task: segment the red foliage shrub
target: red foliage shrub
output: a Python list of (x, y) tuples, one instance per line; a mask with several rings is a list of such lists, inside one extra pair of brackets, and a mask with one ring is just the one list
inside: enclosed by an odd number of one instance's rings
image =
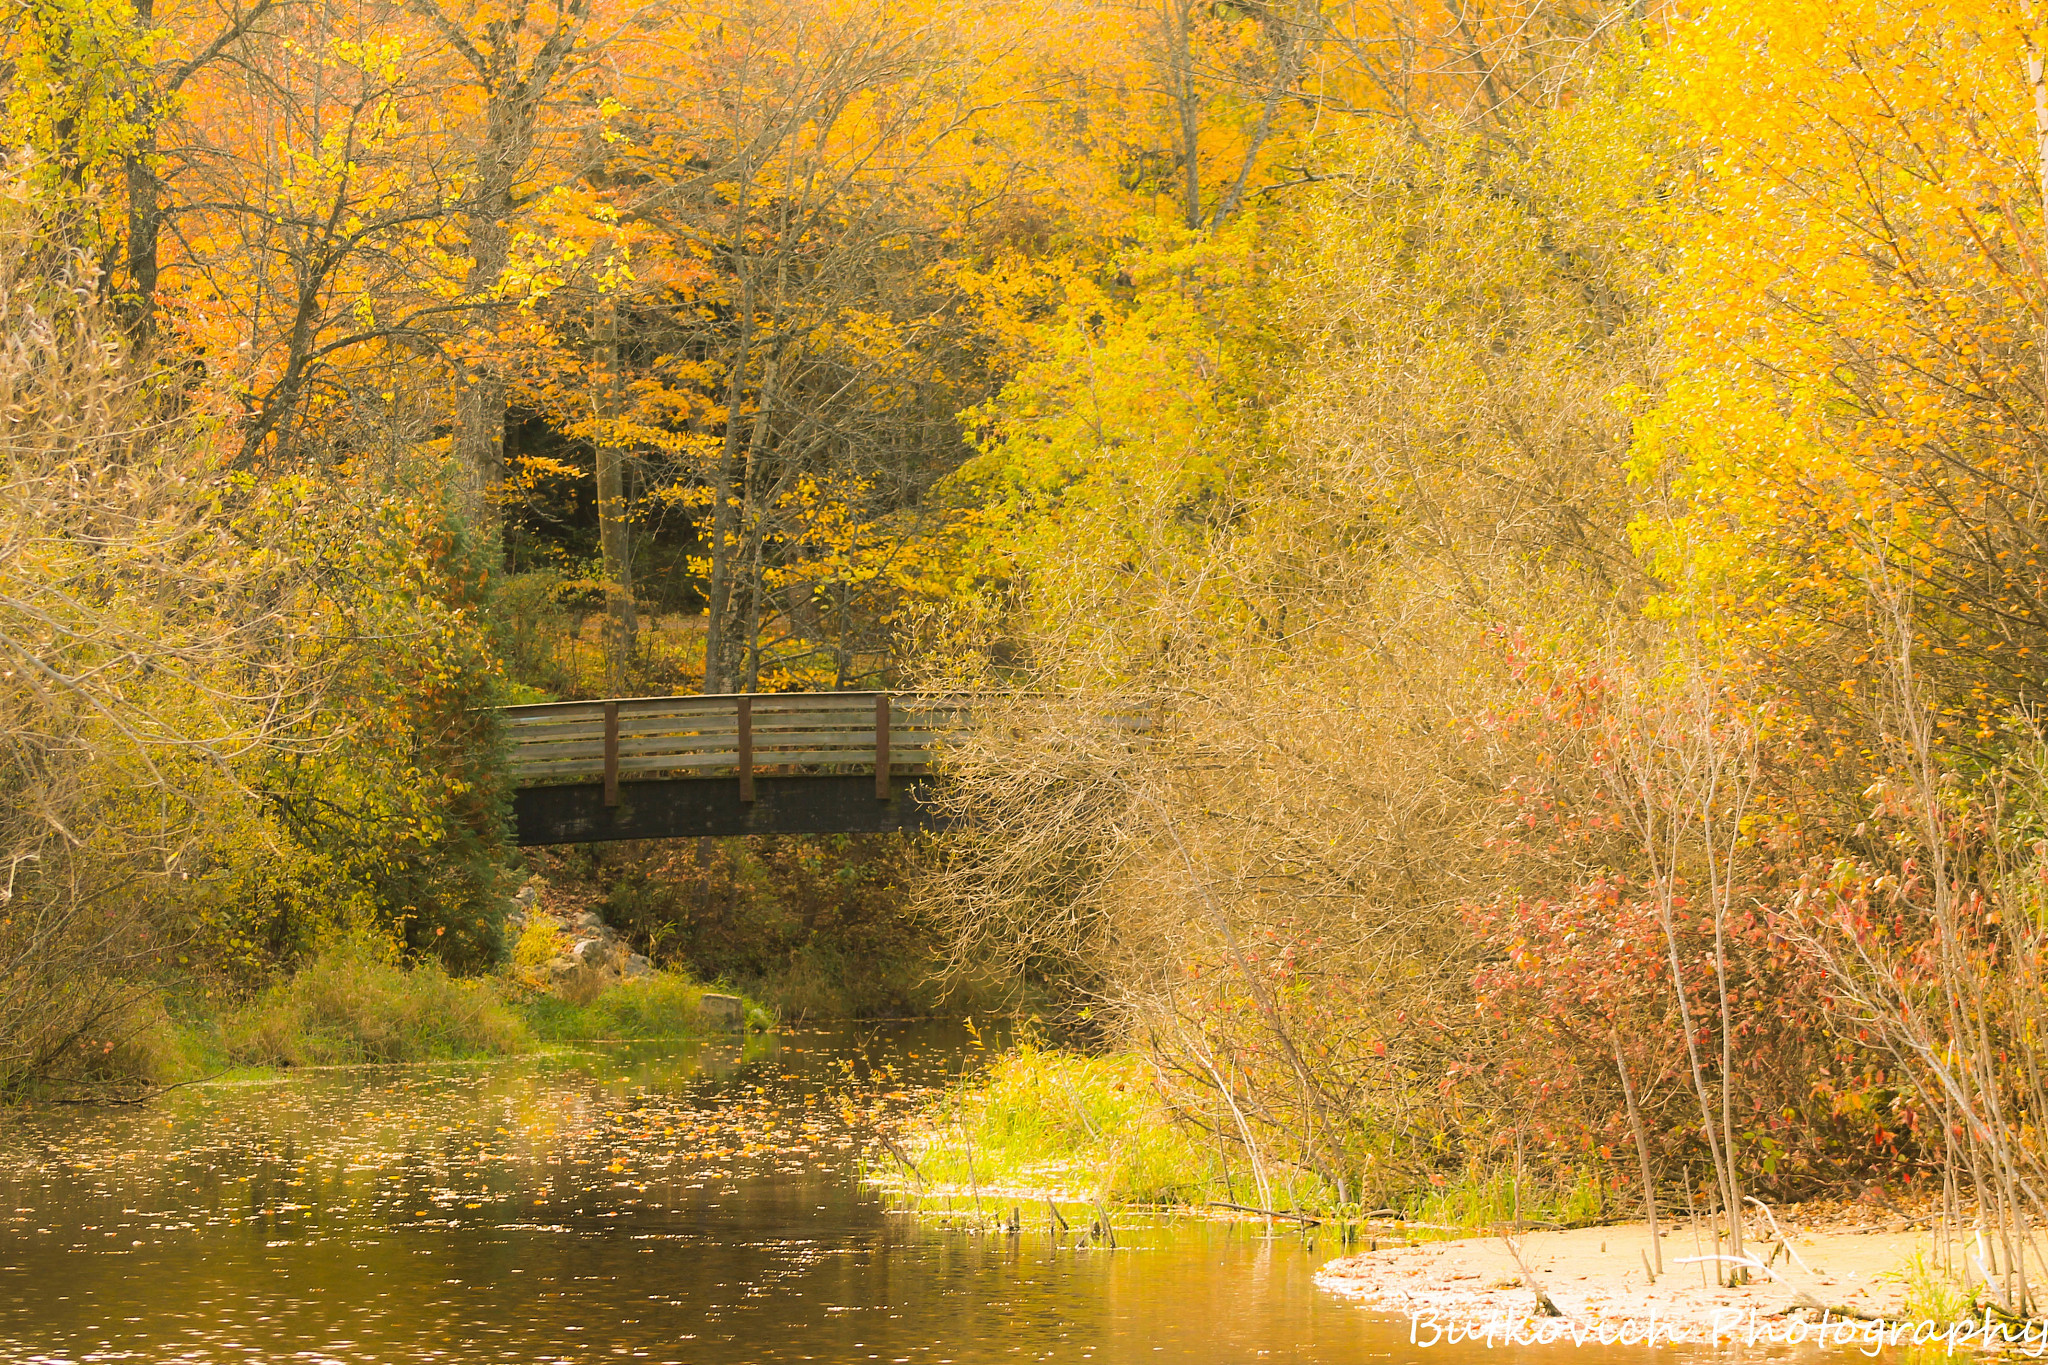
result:
[[(1615, 1057), (1616, 1038), (1629, 1068), (1655, 1159), (1667, 1175), (1708, 1163), (1665, 937), (1652, 894), (1618, 874), (1593, 879), (1569, 899), (1473, 907), (1465, 913), (1472, 929), (1504, 951), (1474, 979), (1478, 1010), (1494, 1025), (1493, 1050), (1481, 1065), (1486, 1083), (1520, 1103), (1530, 1136), (1559, 1152), (1591, 1150), (1621, 1160), (1634, 1152)], [(1728, 961), (1739, 1160), (1753, 1186), (1768, 1196), (1789, 1197), (1875, 1174), (1905, 1174), (1917, 1160), (1918, 1112), (1874, 1054), (1830, 1031), (1827, 981), (1819, 965), (1775, 924), (1792, 888), (1777, 882), (1748, 888), (1747, 907), (1730, 915)], [(1676, 908), (1678, 956), (1712, 1100), (1719, 1104), (1719, 1009), (1714, 977), (1712, 924), (1681, 900)]]

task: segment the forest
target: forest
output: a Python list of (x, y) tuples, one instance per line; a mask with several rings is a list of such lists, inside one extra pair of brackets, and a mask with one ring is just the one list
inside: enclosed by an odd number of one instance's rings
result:
[(1978, 1217), (1986, 1293), (2024, 1310), (2032, 1230), (2048, 1219), (2048, 481), (2048, 21), (2030, 0), (752, 0), (16, 0), (0, 36), (0, 711), (0, 1088), (16, 1095), (140, 1074), (173, 1020), (273, 993), (343, 940), (457, 987), (514, 954), (505, 907), (529, 868), (506, 844), (507, 779), (490, 707), (562, 698), (863, 688), (967, 690), (988, 700), (941, 764), (950, 830), (920, 837), (548, 854), (644, 952), (812, 1010), (1036, 1010), (1112, 1064), (1256, 1208), (1393, 1206), (1512, 1167), (1597, 1201), (1720, 1207), (1878, 1185)]

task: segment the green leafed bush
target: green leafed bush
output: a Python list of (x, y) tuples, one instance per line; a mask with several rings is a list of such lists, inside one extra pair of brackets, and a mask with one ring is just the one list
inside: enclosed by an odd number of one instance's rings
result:
[(1217, 1158), (1171, 1121), (1138, 1056), (1093, 1057), (1027, 1045), (997, 1061), (978, 1085), (950, 1094), (933, 1107), (915, 1158), (922, 1179), (947, 1184), (1043, 1189), (1145, 1203), (1194, 1204), (1226, 1197)]
[[(663, 972), (612, 985), (582, 1005), (550, 995), (535, 997), (525, 1009), (539, 1035), (550, 1040), (614, 1038), (686, 1038), (704, 1036), (708, 1032), (699, 1015), (706, 988), (680, 975)], [(764, 1031), (773, 1025), (772, 1016), (750, 1000), (744, 1010), (749, 1030)]]
[(586, 1009), (593, 1020), (608, 1036), (645, 1037), (687, 1035), (698, 1031), (698, 1013), (704, 989), (682, 977), (663, 973), (616, 985), (597, 996)]
[(417, 1061), (519, 1053), (534, 1046), (534, 1032), (487, 981), (454, 980), (432, 959), (406, 968), (377, 943), (357, 937), (333, 942), (293, 977), (266, 990), (222, 1027), (223, 1041), (229, 1059), (244, 1064), (293, 1065)]

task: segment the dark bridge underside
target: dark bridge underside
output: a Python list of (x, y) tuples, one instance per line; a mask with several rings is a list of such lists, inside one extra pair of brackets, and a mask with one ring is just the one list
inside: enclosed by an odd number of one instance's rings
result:
[(732, 836), (750, 834), (861, 833), (937, 827), (939, 820), (922, 799), (930, 790), (928, 778), (912, 776), (893, 779), (891, 800), (877, 799), (873, 774), (845, 775), (755, 776), (753, 802), (741, 802), (739, 777), (620, 781), (617, 806), (604, 805), (604, 783), (528, 787), (514, 793), (515, 841), (520, 846), (641, 839)]

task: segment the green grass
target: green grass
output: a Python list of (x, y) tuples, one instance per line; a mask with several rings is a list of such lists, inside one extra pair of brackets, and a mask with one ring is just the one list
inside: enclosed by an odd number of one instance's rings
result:
[(1604, 1194), (1596, 1179), (1574, 1170), (1528, 1175), (1518, 1182), (1513, 1167), (1487, 1167), (1473, 1163), (1455, 1178), (1439, 1176), (1441, 1183), (1422, 1187), (1401, 1204), (1405, 1219), (1476, 1236), (1516, 1222), (1578, 1226), (1599, 1222), (1607, 1215)]
[[(487, 1058), (529, 1053), (550, 1043), (607, 1038), (687, 1038), (707, 1036), (697, 1013), (706, 988), (676, 974), (660, 973), (613, 985), (581, 1004), (534, 991), (513, 977), (451, 978), (436, 963), (402, 964), (381, 944), (350, 939), (330, 943), (293, 975), (236, 1007), (188, 1007), (175, 1016), (155, 1002), (114, 1059), (128, 1084), (161, 1084), (242, 1070), (313, 1065), (422, 1062)], [(773, 1029), (773, 1017), (748, 1001), (747, 1022), (752, 1032)]]
[[(671, 973), (659, 973), (612, 986), (583, 1005), (548, 995), (534, 995), (523, 1005), (523, 1013), (539, 1037), (551, 1041), (608, 1038), (640, 1039), (708, 1036), (699, 1021), (700, 1003), (708, 988)], [(752, 1001), (745, 1002), (748, 1031), (761, 1032), (774, 1028), (774, 1018)]]
[(998, 1060), (975, 1084), (950, 1092), (930, 1106), (910, 1152), (922, 1182), (963, 1187), (1027, 1189), (1116, 1202), (1194, 1206), (1225, 1197), (1228, 1188), (1216, 1150), (1197, 1143), (1167, 1116), (1140, 1060), (1132, 1056), (1093, 1057), (1026, 1044)]
[(1945, 1325), (1976, 1318), (1981, 1310), (1981, 1289), (1965, 1286), (1941, 1269), (1925, 1251), (1915, 1251), (1911, 1257), (1887, 1275), (1901, 1284), (1905, 1295), (1899, 1317), (1907, 1322), (1930, 1321)]
[[(1093, 1056), (1039, 1046), (1028, 1040), (973, 1079), (932, 1099), (904, 1145), (914, 1172), (888, 1157), (875, 1173), (918, 1190), (995, 1191), (1204, 1210), (1227, 1204), (1339, 1219), (1358, 1219), (1381, 1207), (1343, 1199), (1322, 1177), (1264, 1153), (1264, 1192), (1240, 1143), (1220, 1146), (1213, 1136), (1180, 1119), (1161, 1097), (1146, 1065), (1136, 1054)], [(1477, 1235), (1513, 1221), (1518, 1209), (1513, 1171), (1474, 1165), (1458, 1177), (1440, 1174), (1390, 1204), (1401, 1220)], [(1565, 1169), (1546, 1180), (1522, 1179), (1518, 1212), (1525, 1223), (1577, 1225), (1597, 1221), (1605, 1210), (1601, 1189), (1589, 1174)]]
[[(436, 962), (403, 963), (392, 946), (370, 937), (343, 937), (327, 943), (295, 973), (238, 1002), (224, 1001), (191, 981), (173, 981), (165, 988), (135, 986), (122, 1008), (56, 1080), (23, 1092), (29, 1097), (87, 1092), (115, 1095), (145, 1094), (154, 1087), (301, 1066), (436, 1062), (506, 1057), (573, 1040), (711, 1037), (699, 1018), (707, 988), (679, 975), (661, 972), (613, 985), (578, 1003), (538, 991), (514, 969), (496, 977), (452, 978)], [(742, 996), (746, 1031), (760, 1034), (776, 1028), (774, 1015)]]
[(276, 984), (218, 1022), (218, 1049), (228, 1062), (269, 1066), (410, 1062), (508, 1055), (532, 1050), (536, 1033), (490, 981), (452, 979), (433, 961), (403, 967), (375, 945), (349, 940), (331, 945), (290, 978)]

